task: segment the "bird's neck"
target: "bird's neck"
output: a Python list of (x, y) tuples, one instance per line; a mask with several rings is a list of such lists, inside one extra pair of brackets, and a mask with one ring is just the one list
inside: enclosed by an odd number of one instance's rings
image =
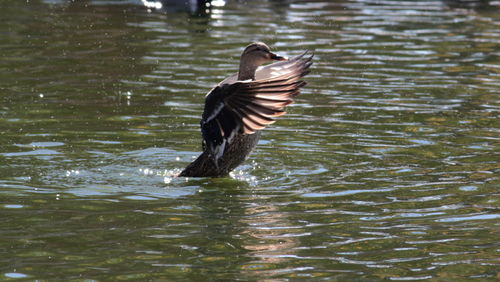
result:
[(243, 57), (240, 61), (240, 65), (238, 75), (238, 80), (255, 80), (255, 73), (260, 64), (254, 61), (248, 60), (244, 58)]

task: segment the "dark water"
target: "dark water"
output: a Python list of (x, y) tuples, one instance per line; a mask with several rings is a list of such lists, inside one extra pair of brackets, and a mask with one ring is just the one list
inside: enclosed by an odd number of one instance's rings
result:
[[(307, 1), (216, 1), (208, 8), (163, 5), (162, 10), (148, 10), (141, 1), (0, 1), (0, 279), (85, 280), (302, 280), (469, 280), (499, 280), (499, 222), (500, 1), (382, 1), (360, 0), (323, 2)], [(237, 68), (242, 47), (255, 40), (267, 41), (278, 53), (291, 56), (307, 49), (316, 51), (315, 62), (308, 85), (285, 116), (264, 131), (258, 147), (248, 161), (227, 178), (213, 179), (172, 178), (200, 152), (199, 122), (205, 92)]]

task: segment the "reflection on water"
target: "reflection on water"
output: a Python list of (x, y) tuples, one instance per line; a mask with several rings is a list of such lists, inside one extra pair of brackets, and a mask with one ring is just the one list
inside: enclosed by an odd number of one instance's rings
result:
[[(5, 279), (182, 280), (218, 279), (222, 280), (311, 279), (361, 280), (498, 279), (497, 225), (498, 219), (498, 112), (499, 72), (498, 55), (499, 32), (498, 1), (250, 1), (187, 1), (185, 5), (170, 1), (36, 1), (0, 4), (0, 57), (0, 210), (4, 219), (0, 225), (1, 276)], [(256, 150), (228, 179), (190, 179), (173, 177), (201, 151), (199, 124), (205, 92), (238, 68), (238, 57), (243, 47), (253, 40), (263, 40), (288, 57), (307, 49), (315, 51), (315, 63), (307, 86), (287, 114), (265, 131)]]

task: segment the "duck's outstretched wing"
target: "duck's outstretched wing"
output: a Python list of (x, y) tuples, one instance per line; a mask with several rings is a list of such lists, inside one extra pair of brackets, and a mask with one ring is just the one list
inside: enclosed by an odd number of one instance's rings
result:
[(282, 109), (293, 102), (293, 98), (299, 94), (300, 88), (306, 85), (306, 81), (299, 80), (309, 72), (309, 68), (312, 64), (312, 55), (305, 58), (306, 53), (295, 57), (287, 61), (280, 62), (264, 67), (257, 71), (256, 75), (258, 79), (254, 81), (239, 81), (229, 84), (223, 84), (216, 87), (206, 96), (204, 112), (202, 116), (201, 126), (204, 142), (215, 161), (222, 157), (226, 146), (237, 133), (252, 134), (275, 122), (274, 118), (287, 113)]

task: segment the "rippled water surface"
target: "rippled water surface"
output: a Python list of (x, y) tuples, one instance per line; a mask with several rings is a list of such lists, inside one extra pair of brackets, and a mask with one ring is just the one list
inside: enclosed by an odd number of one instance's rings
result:
[[(158, 5), (151, 1), (82, 1), (32, 0), (0, 2), (0, 273), (0, 280), (18, 279), (159, 280), (339, 280), (494, 280), (499, 279), (499, 201), (500, 1), (386, 1), (364, 0), (336, 1), (212, 1), (212, 5)], [(173, 177), (201, 151), (199, 124), (204, 96), (211, 87), (236, 70), (242, 48), (254, 40), (265, 41), (278, 53), (291, 57), (307, 49), (315, 52), (313, 70), (307, 77), (308, 85), (285, 116), (264, 131), (259, 145), (248, 160), (229, 177), (190, 179)]]

